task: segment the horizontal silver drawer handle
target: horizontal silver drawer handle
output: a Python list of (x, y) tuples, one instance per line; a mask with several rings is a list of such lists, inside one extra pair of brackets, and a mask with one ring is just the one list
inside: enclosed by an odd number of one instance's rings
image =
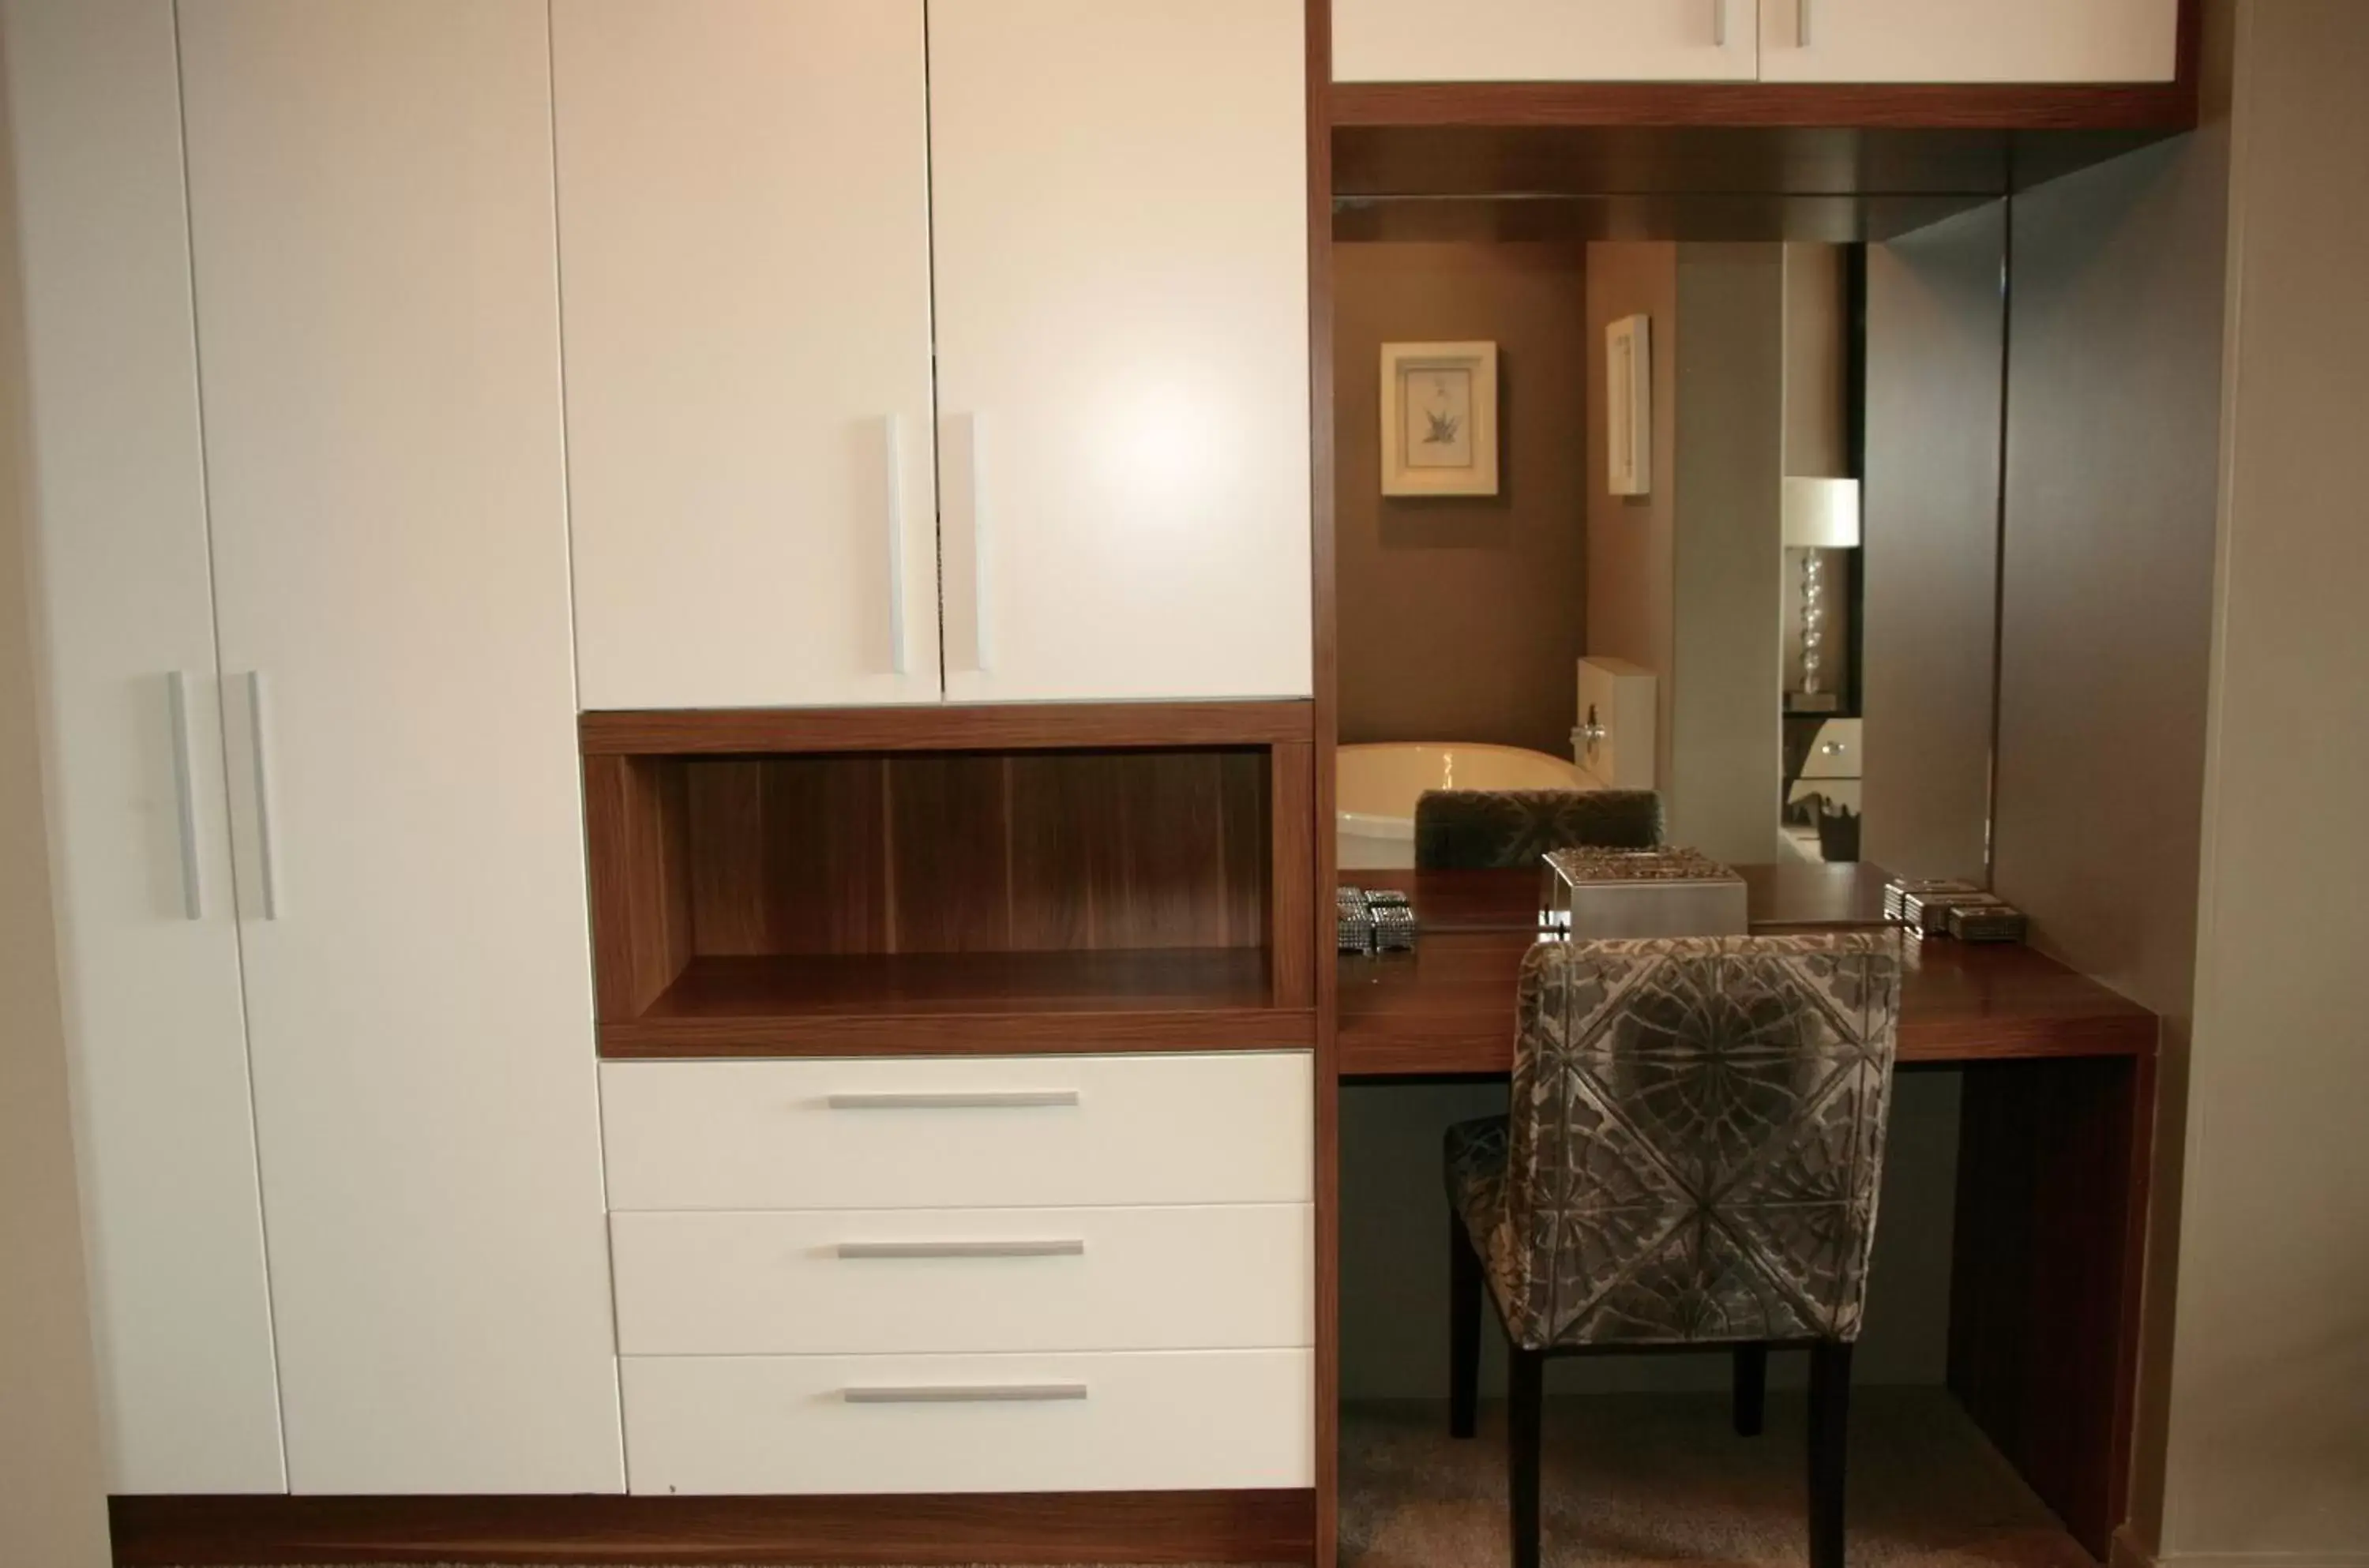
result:
[(837, 1244), (836, 1253), (841, 1259), (970, 1259), (1082, 1256), (1086, 1249), (1083, 1238), (1019, 1240), (849, 1242)]
[(832, 1110), (939, 1110), (1070, 1107), (1079, 1106), (1082, 1097), (1077, 1090), (1033, 1090), (959, 1093), (850, 1093), (829, 1094), (827, 1104)]
[(851, 1387), (842, 1391), (845, 1402), (856, 1404), (1006, 1402), (1042, 1402), (1082, 1401), (1089, 1397), (1086, 1384), (1080, 1383), (916, 1385)]

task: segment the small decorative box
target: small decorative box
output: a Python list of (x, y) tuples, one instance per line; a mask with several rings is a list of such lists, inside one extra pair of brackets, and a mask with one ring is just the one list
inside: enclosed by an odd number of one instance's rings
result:
[(1745, 934), (1749, 929), (1745, 884), (1734, 870), (1693, 850), (1671, 848), (1642, 851), (1574, 847), (1545, 855), (1540, 921), (1541, 934), (1582, 940), (1633, 937)]
[(1948, 890), (1908, 894), (1904, 898), (1901, 921), (1923, 936), (1948, 934), (1948, 918), (1952, 910), (1959, 907), (1993, 905), (1997, 902), (1990, 894), (1978, 890)]
[(1373, 925), (1365, 893), (1355, 887), (1345, 887), (1336, 888), (1336, 913), (1337, 950), (1344, 953), (1365, 953), (1370, 951), (1373, 944)]
[(2026, 919), (2021, 911), (2006, 903), (1994, 900), (1981, 903), (1953, 904), (1947, 909), (1945, 926), (1949, 935), (1965, 942), (2020, 943), (2026, 937)]
[(1981, 892), (1970, 883), (1955, 879), (1925, 879), (1895, 878), (1885, 885), (1883, 894), (1883, 917), (1887, 921), (1904, 923), (1915, 923), (1906, 907), (1909, 899), (1933, 894), (1972, 894)]
[(1375, 948), (1381, 952), (1410, 952), (1415, 947), (1416, 923), (1413, 912), (1401, 895), (1400, 901), (1393, 903), (1380, 902), (1379, 894), (1368, 908)]

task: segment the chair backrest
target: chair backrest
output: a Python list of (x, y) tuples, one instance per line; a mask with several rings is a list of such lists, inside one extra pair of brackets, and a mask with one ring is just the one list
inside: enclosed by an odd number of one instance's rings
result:
[(1522, 1341), (1530, 1345), (1856, 1339), (1863, 1311), (1896, 1043), (1901, 946), (1897, 932), (1538, 944), (1527, 956), (1520, 981), (1503, 1243), (1519, 1261)]
[(1415, 858), (1418, 868), (1481, 869), (1532, 866), (1550, 851), (1570, 847), (1654, 848), (1663, 842), (1663, 809), (1659, 795), (1651, 791), (1534, 790), (1530, 791), (1433, 790), (1420, 795), (1415, 811)]

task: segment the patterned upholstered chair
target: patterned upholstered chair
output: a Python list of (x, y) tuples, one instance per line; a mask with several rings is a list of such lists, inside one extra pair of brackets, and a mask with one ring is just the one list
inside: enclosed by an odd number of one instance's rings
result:
[(1663, 807), (1658, 794), (1639, 790), (1609, 791), (1543, 790), (1531, 791), (1432, 790), (1421, 795), (1415, 811), (1415, 859), (1418, 868), (1485, 869), (1531, 866), (1551, 851), (1571, 847), (1653, 848), (1663, 842)]
[(1451, 1427), (1459, 1437), (1473, 1433), (1482, 1293), (1492, 1294), (1511, 1346), (1510, 1482), (1516, 1568), (1539, 1563), (1541, 1379), (1551, 1355), (1672, 1346), (1732, 1347), (1737, 1360), (1736, 1426), (1757, 1432), (1767, 1348), (1807, 1345), (1812, 1355), (1810, 1498), (1811, 1568), (1841, 1568), (1845, 1440), (1850, 1353), (1863, 1313), (1896, 1038), (1900, 948), (1894, 933), (1539, 943), (1521, 972), (1511, 1116), (1458, 1125), (1447, 1136), (1447, 1170), (1451, 1208)]

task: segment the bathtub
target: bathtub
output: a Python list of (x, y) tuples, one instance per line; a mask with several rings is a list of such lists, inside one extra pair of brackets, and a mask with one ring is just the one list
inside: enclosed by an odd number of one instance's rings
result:
[(1344, 869), (1411, 867), (1413, 864), (1413, 818), (1417, 799), (1426, 789), (1591, 789), (1598, 787), (1572, 761), (1523, 749), (1486, 744), (1403, 742), (1341, 746), (1337, 750), (1336, 807), (1339, 865)]

